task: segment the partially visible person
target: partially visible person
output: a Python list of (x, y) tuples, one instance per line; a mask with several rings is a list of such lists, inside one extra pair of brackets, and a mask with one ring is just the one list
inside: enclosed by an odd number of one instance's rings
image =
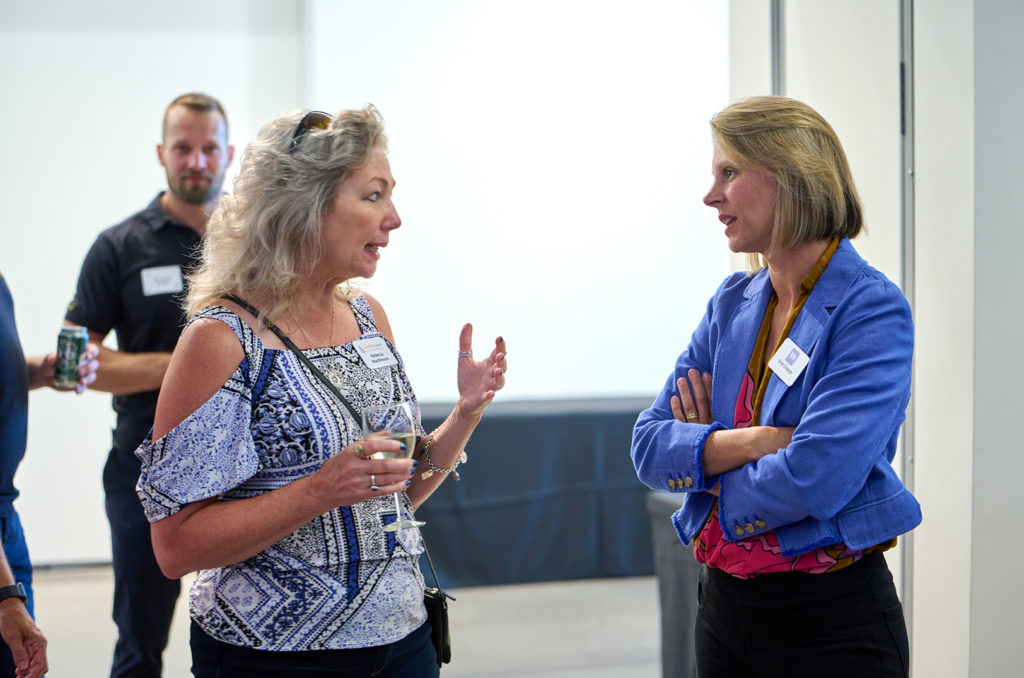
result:
[(13, 298), (4, 276), (0, 272), (0, 538), (3, 547), (0, 555), (0, 678), (31, 676), (39, 676), (46, 671), (46, 640), (33, 621), (33, 607), (32, 568), (24, 534), (14, 502), (19, 494), (14, 484), (15, 473), (26, 451), (28, 422), (28, 394), (31, 389), (48, 386), (57, 390), (75, 390), (80, 393), (96, 379), (98, 347), (94, 344), (89, 345), (78, 368), (79, 384), (73, 389), (54, 386), (55, 352), (26, 357), (23, 352), (15, 321)]
[[(143, 472), (137, 489), (151, 521), (156, 558), (170, 578), (198, 570), (190, 596), (192, 669), (196, 678), (286, 676), (425, 678), (438, 675), (438, 663), (423, 602), (424, 587), (418, 561), (424, 547), (418, 529), (384, 530), (420, 506), (465, 457), (464, 447), (488, 405), (505, 383), (505, 343), (500, 337), (482, 361), (472, 358), (472, 326), (465, 325), (459, 337), (457, 365), (458, 404), (434, 432), (423, 431), (416, 399), (382, 305), (350, 283), (371, 277), (401, 222), (392, 200), (393, 179), (382, 124), (376, 109), (283, 115), (265, 125), (246, 150), (234, 189), (210, 219), (201, 268), (189, 281), (188, 310), (192, 317), (175, 351), (159, 399), (152, 436), (138, 449)], [(395, 439), (363, 437), (361, 411), (409, 400), (417, 429), (411, 458), (370, 458), (409, 449)], [(396, 492), (404, 515), (396, 514)], [(426, 316), (421, 330), (433, 331)]]
[(27, 591), (22, 583), (16, 580), (7, 561), (4, 551), (0, 549), (0, 636), (3, 646), (3, 657), (0, 661), (0, 675), (4, 678), (40, 678), (48, 669), (46, 653), (47, 640), (36, 624), (27, 606), (28, 602)]
[(909, 648), (903, 613), (883, 552), (921, 521), (921, 508), (891, 466), (910, 393), (914, 329), (909, 306), (900, 289), (858, 255), (850, 241), (862, 230), (862, 210), (843, 148), (831, 126), (807, 104), (783, 97), (756, 97), (732, 104), (713, 117), (713, 184), (703, 201), (716, 210), (732, 252), (750, 254), (755, 273), (734, 273), (721, 284), (655, 403), (637, 418), (631, 454), (640, 479), (652, 488), (687, 493), (683, 506), (672, 518), (682, 542), (693, 543), (700, 570), (695, 640), (697, 673), (703, 678), (734, 676), (908, 676)]
[(114, 577), (113, 618), (119, 631), (113, 657), (110, 678), (159, 678), (162, 673), (162, 659), (180, 586), (178, 581), (163, 576), (153, 556), (149, 528), (134, 491), (140, 465), (133, 453), (151, 428), (160, 386), (185, 320), (181, 307), (185, 276), (194, 267), (208, 218), (221, 199), (223, 182), (234, 153), (228, 142), (228, 121), (219, 101), (205, 94), (191, 93), (176, 97), (164, 111), (161, 143), (156, 146), (158, 160), (166, 171), (167, 187), (146, 208), (100, 234), (84, 259), (74, 298), (65, 316), (66, 324), (86, 327), (99, 343), (113, 330), (117, 338), (117, 350), (101, 346), (102, 371), (92, 388), (112, 393), (117, 422), (103, 476), (107, 517), (110, 523)]

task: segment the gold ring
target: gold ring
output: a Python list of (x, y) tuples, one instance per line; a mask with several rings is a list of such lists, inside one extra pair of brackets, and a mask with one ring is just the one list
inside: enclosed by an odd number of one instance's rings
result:
[(686, 414), (687, 421), (688, 420), (693, 420), (698, 418), (698, 414), (695, 412), (690, 412)]
[(354, 446), (354, 452), (356, 456), (362, 458), (366, 458), (364, 451), (363, 445), (357, 442)]

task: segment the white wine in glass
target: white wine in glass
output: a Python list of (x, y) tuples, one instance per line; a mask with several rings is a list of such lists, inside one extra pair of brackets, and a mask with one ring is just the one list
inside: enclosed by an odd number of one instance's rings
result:
[[(363, 435), (368, 439), (389, 439), (398, 441), (404, 445), (406, 449), (393, 452), (379, 452), (372, 455), (373, 459), (411, 458), (414, 450), (416, 429), (412, 406), (407, 400), (393, 404), (363, 409), (362, 418)], [(403, 516), (399, 493), (393, 493), (396, 512), (396, 520), (382, 528), (390, 532), (424, 526), (425, 522), (408, 519)]]

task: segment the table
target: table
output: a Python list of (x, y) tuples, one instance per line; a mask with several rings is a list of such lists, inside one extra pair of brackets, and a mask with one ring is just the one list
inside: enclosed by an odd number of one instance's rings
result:
[[(648, 490), (637, 478), (629, 454), (633, 426), (639, 413), (654, 399), (627, 398), (547, 401), (497, 402), (490, 406), (467, 447), (469, 462), (460, 467), (461, 483), (449, 478), (415, 514), (428, 524), (421, 530), (444, 587), (459, 587), (624, 576), (644, 576), (654, 574), (652, 543), (646, 505)], [(451, 410), (451, 404), (422, 404), (423, 422), (427, 431), (433, 430)]]

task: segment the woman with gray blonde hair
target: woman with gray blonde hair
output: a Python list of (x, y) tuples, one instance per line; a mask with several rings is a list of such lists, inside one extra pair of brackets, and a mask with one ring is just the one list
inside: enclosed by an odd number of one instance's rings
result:
[[(330, 115), (316, 111), (282, 116), (266, 125), (246, 150), (233, 195), (224, 198), (208, 224), (201, 267), (191, 276), (187, 306), (192, 317), (177, 345), (162, 388), (152, 433), (136, 452), (143, 464), (137, 491), (149, 517), (157, 561), (169, 578), (198, 570), (190, 596), (194, 676), (437, 676), (439, 665), (423, 603), (423, 579), (417, 564), (424, 547), (417, 528), (403, 529), (414, 511), (465, 458), (464, 446), (506, 377), (506, 349), (501, 337), (483, 361), (472, 358), (472, 326), (461, 329), (457, 362), (458, 402), (444, 423), (428, 435), (421, 426), (418, 405), (381, 304), (350, 284), (353, 279), (371, 277), (400, 220), (391, 198), (394, 187), (380, 115), (372, 107)], [(406, 444), (386, 437), (364, 436), (360, 412), (403, 402), (411, 407), (415, 437)]]
[(731, 252), (750, 254), (754, 273), (736, 272), (721, 284), (659, 396), (638, 418), (631, 454), (640, 479), (652, 488), (685, 494), (683, 507), (671, 518), (683, 543), (692, 543), (700, 568), (695, 639), (697, 674), (703, 678), (734, 676), (908, 676), (909, 648), (902, 608), (883, 554), (921, 521), (920, 506), (891, 467), (910, 392), (914, 328), (908, 303), (899, 289), (858, 255), (849, 240), (862, 231), (862, 210), (843, 148), (831, 126), (808, 105), (785, 97), (755, 97), (732, 104), (712, 118), (712, 185), (703, 202), (716, 210)]

